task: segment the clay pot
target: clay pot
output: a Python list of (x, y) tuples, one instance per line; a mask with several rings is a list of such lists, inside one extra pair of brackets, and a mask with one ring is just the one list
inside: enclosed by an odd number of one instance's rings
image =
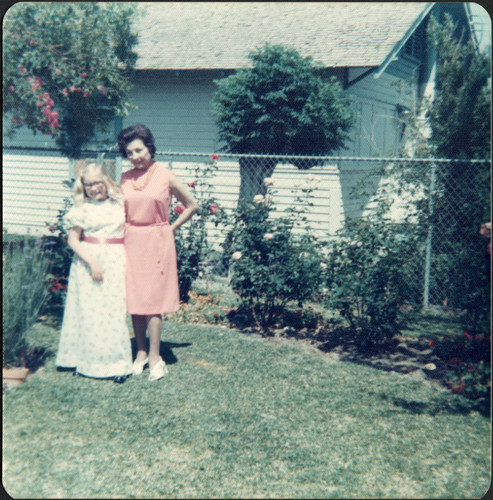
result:
[(3, 383), (4, 387), (6, 384), (9, 389), (15, 386), (22, 384), (26, 379), (30, 373), (29, 368), (25, 367), (11, 367), (5, 368), (4, 366), (2, 375)]

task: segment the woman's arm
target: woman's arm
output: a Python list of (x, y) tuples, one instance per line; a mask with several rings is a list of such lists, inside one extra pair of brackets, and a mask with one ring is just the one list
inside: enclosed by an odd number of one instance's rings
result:
[(94, 281), (102, 281), (103, 277), (103, 272), (102, 268), (99, 263), (87, 250), (81, 243), (82, 227), (75, 226), (70, 229), (68, 237), (68, 244), (81, 260), (85, 262), (89, 267), (91, 271), (92, 277)]
[(170, 191), (186, 209), (181, 213), (177, 219), (171, 226), (172, 230), (174, 231), (177, 229), (189, 219), (196, 213), (198, 209), (198, 205), (189, 190), (173, 175), (170, 180)]

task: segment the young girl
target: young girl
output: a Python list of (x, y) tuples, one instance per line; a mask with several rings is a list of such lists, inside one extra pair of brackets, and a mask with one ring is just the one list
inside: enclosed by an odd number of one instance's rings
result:
[(115, 382), (122, 383), (132, 371), (132, 358), (130, 338), (126, 320), (125, 261), (123, 238), (125, 215), (121, 193), (100, 165), (92, 163), (83, 168), (76, 182), (74, 193), (74, 207), (65, 215), (64, 222), (69, 229), (68, 244), (75, 251), (70, 270), (69, 281), (59, 347), (56, 359), (56, 366), (75, 369), (75, 374), (98, 378), (113, 377)]

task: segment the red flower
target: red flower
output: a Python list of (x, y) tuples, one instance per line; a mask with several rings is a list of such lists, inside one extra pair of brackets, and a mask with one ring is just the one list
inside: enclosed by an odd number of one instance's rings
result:
[(464, 331), (464, 335), (467, 339), (471, 341), (473, 340), (473, 336), (469, 334), (465, 329)]
[(460, 393), (462, 391), (463, 387), (463, 385), (458, 385), (460, 386), (452, 386), (452, 392), (455, 393)]
[(65, 290), (67, 289), (67, 285), (60, 282), (56, 279), (54, 281), (53, 279), (51, 290), (53, 292), (59, 290)]
[(184, 212), (185, 208), (183, 205), (176, 205), (174, 209), (174, 213), (178, 214), (178, 215)]
[(81, 77), (84, 78), (88, 77), (87, 76), (87, 74), (88, 73), (85, 72), (81, 73)]
[(211, 161), (216, 161), (220, 159), (220, 156), (217, 154), (215, 153), (210, 156)]
[(433, 340), (431, 340), (428, 344), (429, 347), (433, 347), (435, 345), (435, 341)]
[(215, 204), (211, 204), (209, 207), (209, 211), (213, 214), (217, 214), (219, 211), (219, 207)]
[(193, 181), (187, 184), (190, 188), (195, 188), (196, 186), (196, 181)]

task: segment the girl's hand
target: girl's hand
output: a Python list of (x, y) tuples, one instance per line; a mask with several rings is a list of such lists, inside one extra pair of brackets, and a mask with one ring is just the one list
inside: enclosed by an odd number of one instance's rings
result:
[(103, 279), (103, 270), (99, 263), (97, 262), (92, 262), (90, 265), (91, 272), (92, 276), (92, 279), (97, 282), (101, 282)]
[(90, 269), (93, 281), (100, 282), (103, 280), (103, 270), (100, 264), (86, 248), (84, 248), (81, 242), (82, 228), (78, 226), (73, 226), (70, 230), (68, 238), (68, 244), (81, 260), (83, 260)]

